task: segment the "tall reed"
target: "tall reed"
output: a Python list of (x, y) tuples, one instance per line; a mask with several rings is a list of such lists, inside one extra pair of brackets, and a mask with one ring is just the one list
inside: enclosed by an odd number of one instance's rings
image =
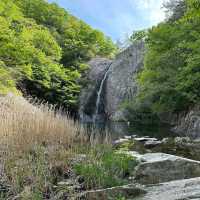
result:
[(72, 146), (75, 142), (82, 142), (86, 140), (83, 127), (77, 123), (74, 122), (69, 116), (65, 114), (60, 110), (56, 110), (55, 107), (48, 105), (49, 104), (38, 103), (32, 100), (26, 100), (22, 97), (17, 97), (12, 95), (8, 95), (4, 97), (0, 97), (0, 152), (12, 152), (25, 151), (39, 144), (50, 145), (63, 145), (67, 148)]

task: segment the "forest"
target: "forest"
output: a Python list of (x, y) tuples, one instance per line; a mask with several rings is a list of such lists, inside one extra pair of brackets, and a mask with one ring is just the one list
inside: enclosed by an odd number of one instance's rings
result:
[(5, 94), (9, 92), (27, 96), (31, 96), (40, 100), (63, 108), (71, 112), (76, 112), (78, 104), (78, 97), (81, 89), (87, 82), (85, 75), (88, 68), (87, 63), (91, 58), (98, 56), (102, 56), (110, 58), (113, 57), (117, 49), (110, 38), (106, 37), (101, 31), (93, 29), (85, 23), (54, 3), (51, 4), (44, 0), (1, 0), (0, 4), (0, 88), (1, 94)]
[[(139, 91), (136, 99), (130, 107), (132, 109), (147, 110), (156, 114), (179, 112), (190, 108), (199, 103), (200, 99), (200, 19), (200, 1), (196, 0), (181, 0), (177, 1), (170, 1), (165, 5), (168, 15), (167, 19), (163, 22), (153, 27), (146, 32), (145, 37), (146, 51), (145, 56), (144, 67), (139, 74), (137, 79), (139, 86)], [(135, 36), (135, 38), (142, 35), (144, 37), (141, 33)]]

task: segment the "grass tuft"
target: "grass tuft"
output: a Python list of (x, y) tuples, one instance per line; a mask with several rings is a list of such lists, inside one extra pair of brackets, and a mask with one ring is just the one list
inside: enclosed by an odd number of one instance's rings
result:
[(76, 173), (84, 178), (85, 183), (85, 187), (88, 189), (96, 189), (117, 186), (122, 185), (128, 183), (127, 179), (134, 169), (137, 164), (136, 160), (132, 157), (126, 154), (122, 153), (115, 152), (110, 146), (100, 145), (95, 148), (90, 149), (88, 153), (87, 154), (87, 159), (83, 160), (82, 162), (78, 163), (74, 166), (74, 169)]

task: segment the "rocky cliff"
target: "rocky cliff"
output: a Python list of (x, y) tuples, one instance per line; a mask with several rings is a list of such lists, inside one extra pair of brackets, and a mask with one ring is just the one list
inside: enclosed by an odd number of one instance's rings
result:
[[(97, 96), (97, 92), (100, 86), (102, 80), (109, 66), (112, 62), (111, 60), (104, 58), (95, 58), (88, 63), (90, 67), (89, 66), (90, 69), (87, 76), (88, 82), (87, 87), (84, 88), (81, 93), (79, 100), (80, 101), (79, 108), (79, 115), (81, 120), (87, 122), (91, 122), (94, 114), (95, 112), (96, 102)], [(104, 115), (104, 108), (102, 108), (102, 115)], [(103, 104), (103, 102), (100, 103)]]
[[(106, 78), (101, 93), (100, 109), (98, 115), (98, 119), (107, 118), (114, 121), (118, 121), (125, 120), (125, 110), (121, 106), (125, 100), (132, 98), (135, 95), (137, 88), (135, 81), (135, 75), (138, 70), (143, 66), (144, 46), (144, 42), (138, 42), (116, 56), (116, 58), (112, 61), (107, 59), (101, 58), (96, 58), (89, 62), (90, 67), (90, 71), (88, 73), (88, 77), (89, 83), (87, 87), (83, 89), (80, 98), (80, 111), (79, 109), (80, 118), (85, 121), (91, 121), (94, 115), (98, 93), (102, 80)], [(104, 76), (108, 70), (107, 77)]]
[[(100, 96), (100, 109), (98, 115), (98, 120), (107, 119), (114, 121), (125, 121), (126, 111), (122, 105), (125, 101), (133, 98), (136, 93), (137, 89), (135, 78), (138, 71), (143, 66), (144, 54), (144, 42), (138, 42), (117, 55), (115, 59), (111, 60), (103, 58), (96, 58), (89, 62), (90, 68), (88, 75), (89, 84), (82, 91), (80, 98), (80, 108), (79, 110), (80, 118), (85, 121), (92, 121), (95, 113), (97, 98), (102, 81), (105, 80), (102, 89)], [(178, 133), (185, 135), (194, 136), (200, 136), (200, 106), (196, 106), (186, 112), (182, 112), (177, 114), (164, 114), (160, 117), (163, 122), (171, 123), (174, 127), (173, 130)]]
[(143, 66), (144, 48), (144, 43), (142, 42), (138, 42), (119, 54), (113, 62), (110, 68), (110, 73), (107, 80), (106, 87), (105, 96), (105, 100), (106, 104), (105, 109), (108, 114), (110, 119), (115, 121), (124, 120), (125, 120), (125, 111), (121, 106), (124, 101), (133, 98), (136, 93), (137, 89), (135, 78), (138, 71)]
[(174, 124), (175, 124), (175, 127), (173, 129), (175, 132), (190, 136), (195, 137), (200, 137), (200, 106), (196, 106), (194, 107), (188, 111), (187, 112), (183, 112), (178, 114)]

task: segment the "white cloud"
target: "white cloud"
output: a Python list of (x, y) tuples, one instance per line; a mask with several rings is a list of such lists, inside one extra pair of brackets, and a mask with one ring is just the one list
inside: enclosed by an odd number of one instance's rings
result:
[(148, 20), (151, 25), (154, 25), (164, 20), (165, 16), (165, 13), (163, 8), (162, 7), (163, 3), (167, 0), (129, 0), (132, 7), (138, 9), (138, 11), (140, 11), (145, 15), (144, 17)]
[(50, 1), (56, 1), (76, 16), (82, 19), (94, 27), (99, 29), (105, 32), (105, 33), (113, 38), (113, 41), (123, 37), (127, 37), (129, 35), (134, 31), (142, 29), (148, 28), (164, 20), (165, 14), (162, 8), (162, 3), (167, 0), (47, 0)]

